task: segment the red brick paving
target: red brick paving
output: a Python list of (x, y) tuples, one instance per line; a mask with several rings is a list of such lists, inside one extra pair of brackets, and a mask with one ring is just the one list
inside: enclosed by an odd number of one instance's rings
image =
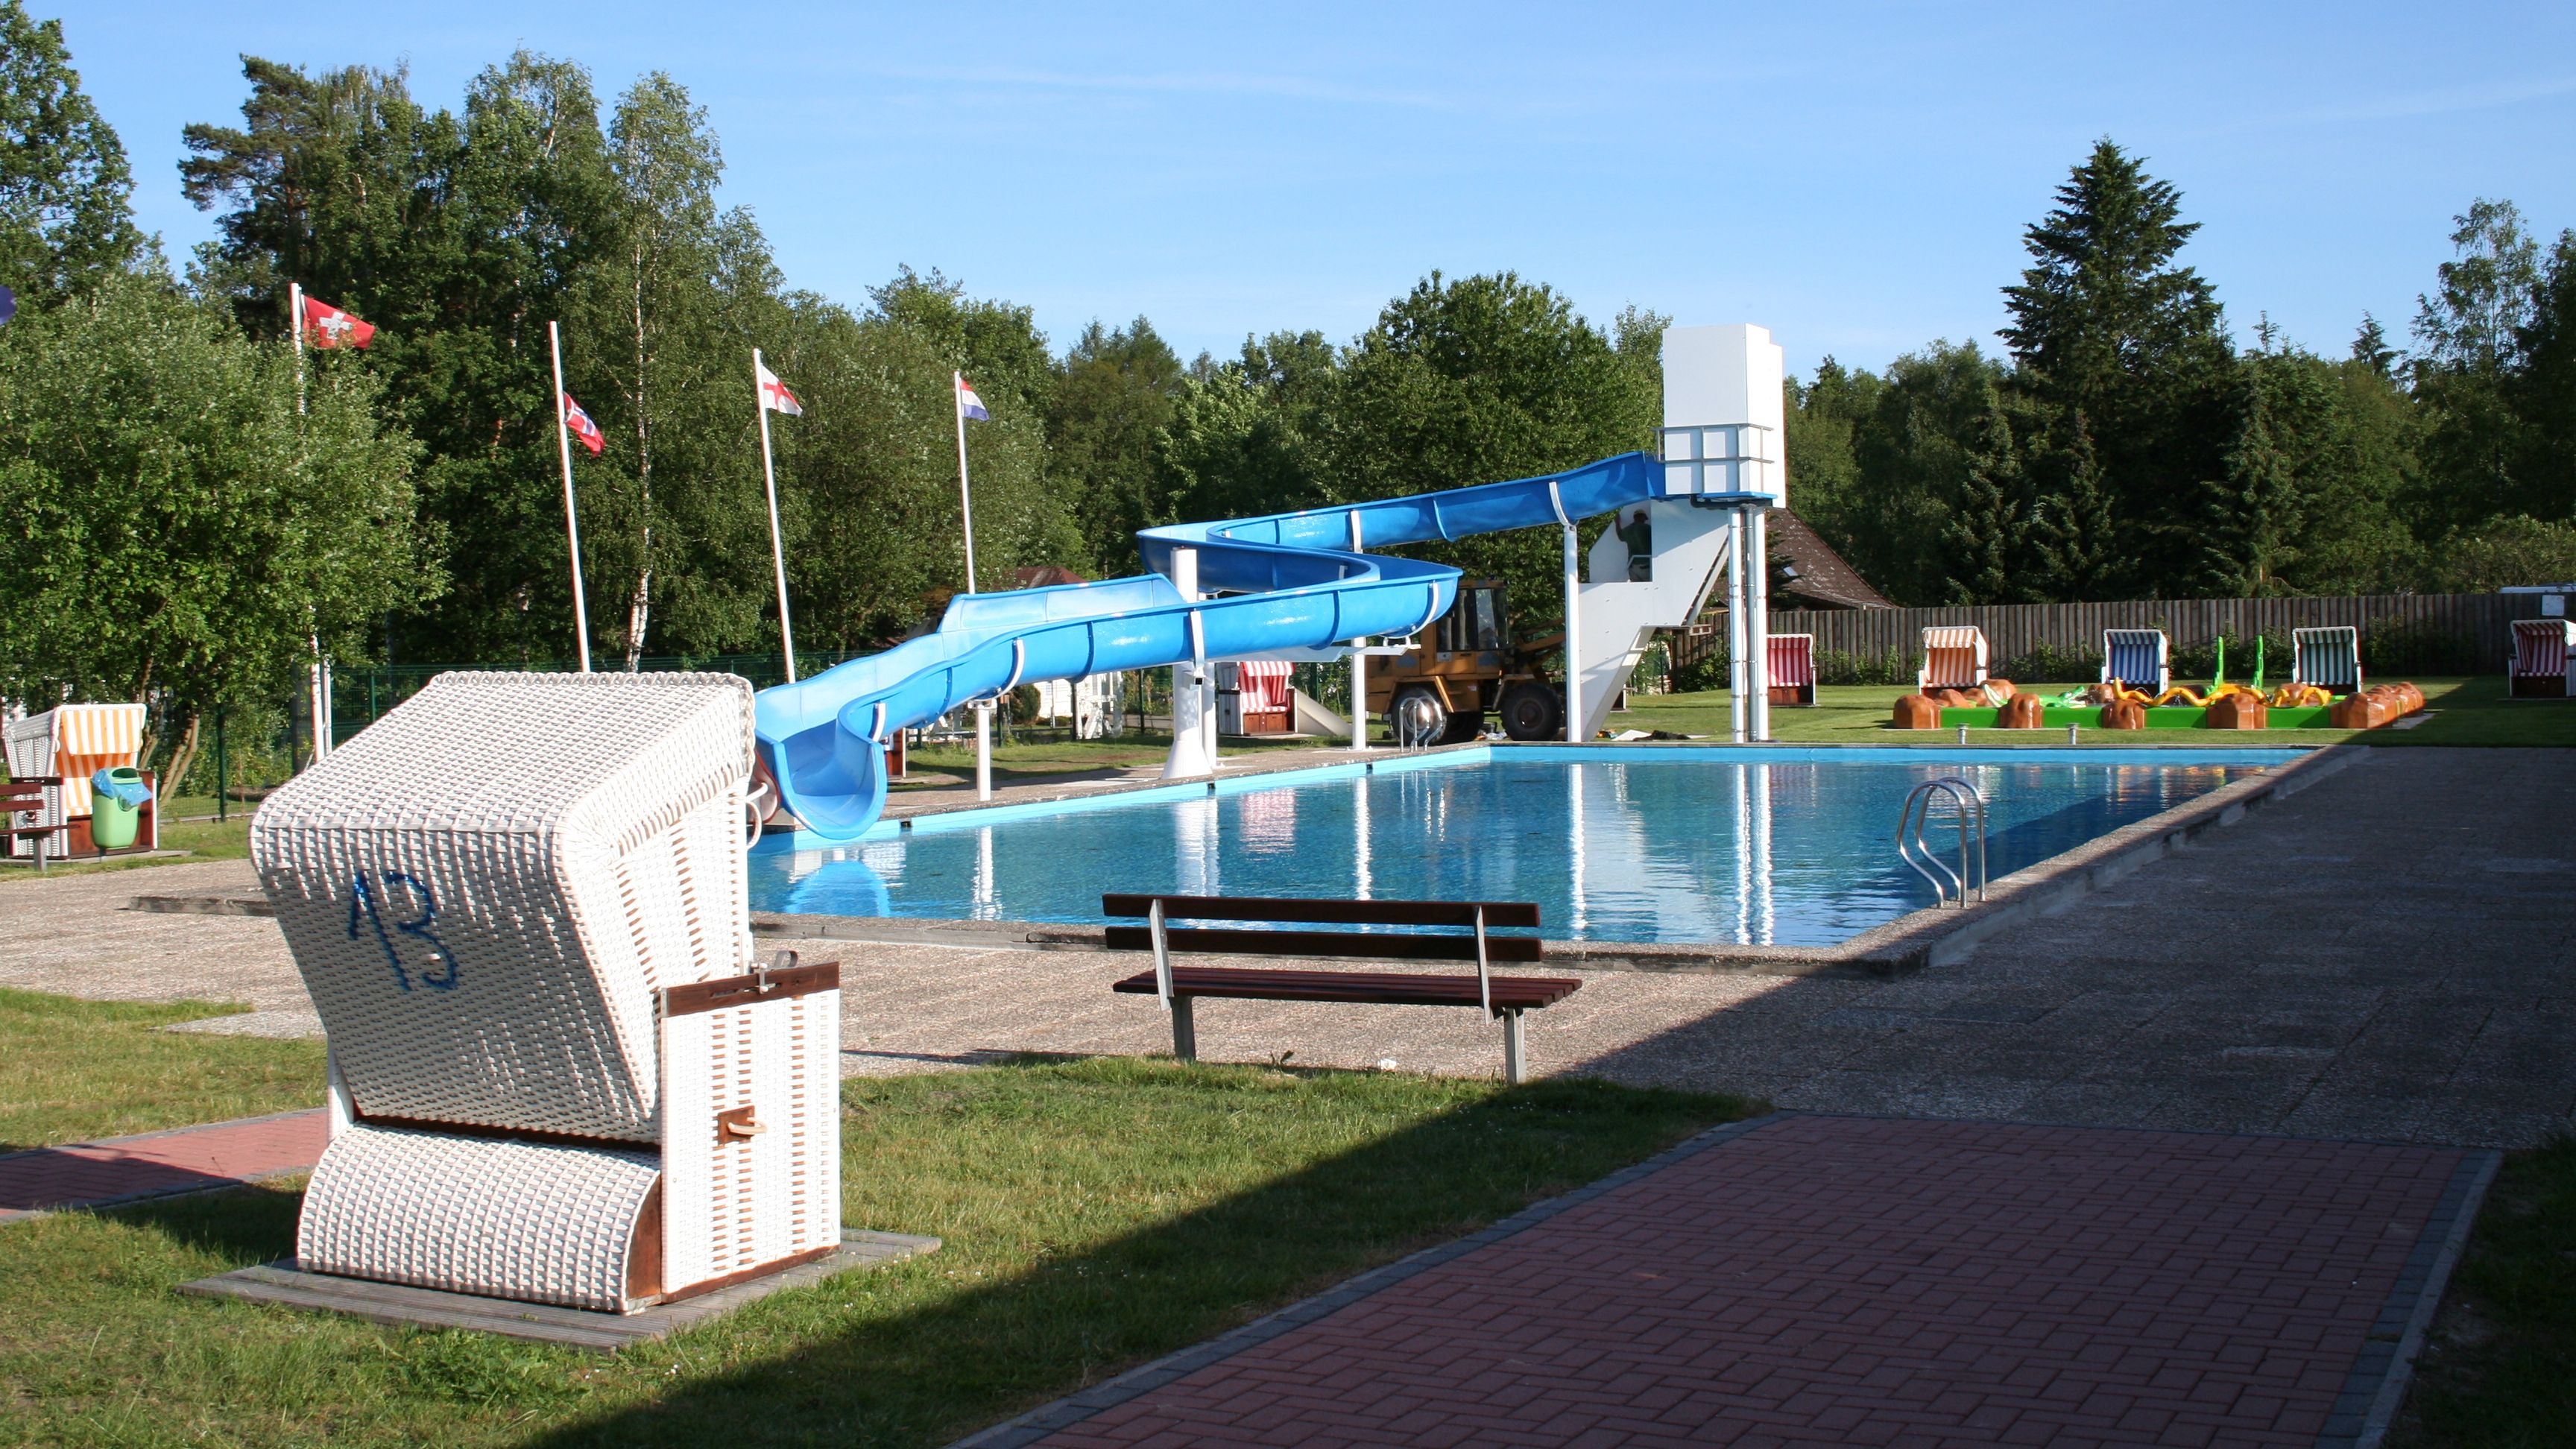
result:
[(1057, 1431), (1045, 1445), (1871, 1445), (2316, 1444), (2463, 1153), (2455, 1150), (2280, 1138), (1794, 1115), (1772, 1121)]
[(329, 1136), (324, 1111), (317, 1109), (0, 1156), (0, 1222), (36, 1210), (106, 1203), (228, 1185), (252, 1179), (309, 1170), (318, 1161)]

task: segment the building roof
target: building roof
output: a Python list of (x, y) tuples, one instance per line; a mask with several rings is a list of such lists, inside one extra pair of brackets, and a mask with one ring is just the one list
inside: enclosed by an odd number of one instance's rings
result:
[[(1894, 607), (1893, 603), (1870, 585), (1806, 523), (1786, 508), (1774, 511), (1768, 520), (1768, 544), (1775, 571), (1771, 589), (1773, 608), (1861, 609)], [(1782, 581), (1783, 565), (1795, 569), (1795, 576)]]

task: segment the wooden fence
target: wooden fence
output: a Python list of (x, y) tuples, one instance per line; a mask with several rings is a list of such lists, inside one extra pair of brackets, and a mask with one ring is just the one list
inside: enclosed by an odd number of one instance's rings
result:
[[(2178, 662), (2203, 655), (2222, 635), (2231, 641), (2231, 674), (2239, 674), (2253, 638), (2266, 638), (2275, 673), (2286, 676), (2291, 630), (2348, 624), (2362, 631), (2364, 671), (2373, 676), (2502, 673), (2511, 650), (2510, 622), (2540, 615), (2538, 595), (2471, 594), (2164, 600), (1773, 613), (1771, 633), (1811, 633), (1826, 682), (1895, 682), (1913, 677), (1923, 627), (1972, 624), (1985, 632), (1997, 673), (2012, 675), (2017, 667), (2033, 678), (2091, 678), (2100, 660), (2102, 631), (2115, 628), (2161, 628), (2171, 640)], [(1678, 671), (1725, 656), (1723, 623), (1672, 637), (1673, 664)]]

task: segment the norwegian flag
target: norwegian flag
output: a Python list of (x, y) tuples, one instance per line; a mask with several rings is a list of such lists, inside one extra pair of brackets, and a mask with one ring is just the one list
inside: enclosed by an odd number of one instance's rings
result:
[(763, 363), (755, 362), (756, 376), (761, 406), (788, 415), (802, 416), (801, 404), (789, 389)]
[(975, 420), (990, 420), (990, 414), (980, 397), (968, 382), (958, 375), (955, 380), (959, 409), (963, 418)]
[(311, 344), (317, 348), (351, 347), (362, 349), (368, 348), (377, 328), (349, 313), (306, 295), (301, 298), (303, 315), (299, 321)]
[(565, 392), (561, 397), (564, 419), (569, 431), (582, 442), (595, 457), (604, 450), (604, 435), (598, 424)]

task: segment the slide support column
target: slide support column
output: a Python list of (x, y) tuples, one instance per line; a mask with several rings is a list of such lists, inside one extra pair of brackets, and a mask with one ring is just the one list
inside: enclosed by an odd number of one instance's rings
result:
[(1767, 587), (1767, 507), (1756, 505), (1745, 510), (1747, 567), (1745, 619), (1747, 638), (1748, 689), (1751, 739), (1758, 742), (1771, 741), (1768, 662)]

